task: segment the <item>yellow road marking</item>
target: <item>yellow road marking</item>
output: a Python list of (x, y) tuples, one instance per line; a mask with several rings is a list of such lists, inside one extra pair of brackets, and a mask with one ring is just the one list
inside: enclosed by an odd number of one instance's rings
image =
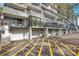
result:
[(78, 51), (77, 56), (79, 56), (79, 52)]
[(29, 54), (34, 48), (39, 41), (40, 39), (33, 45), (33, 46), (27, 53), (25, 56), (28, 56)]
[(38, 56), (40, 56), (42, 51), (43, 45), (45, 38), (43, 38), (42, 42), (39, 53), (38, 52)]
[(56, 46), (62, 55), (65, 56), (65, 55), (58, 45), (55, 43)]
[(50, 53), (50, 55), (53, 56), (53, 53), (51, 45), (49, 41), (49, 40), (48, 38), (48, 42)]
[(65, 47), (68, 51), (75, 55), (77, 54), (74, 52), (68, 47), (62, 43), (60, 44)]
[(79, 48), (77, 48), (78, 51), (77, 56), (79, 56)]
[(14, 56), (18, 54), (18, 53), (24, 49), (29, 45), (31, 44), (29, 43), (31, 43), (35, 40), (33, 40), (30, 42), (22, 48), (16, 52), (16, 53), (11, 56)]
[(1, 56), (11, 51), (20, 46), (24, 44), (24, 42), (19, 45), (5, 52), (1, 54), (0, 53)]
[[(17, 45), (16, 44), (12, 44), (8, 46), (1, 49), (3, 50), (13, 45)], [(16, 43), (19, 44), (21, 43)]]

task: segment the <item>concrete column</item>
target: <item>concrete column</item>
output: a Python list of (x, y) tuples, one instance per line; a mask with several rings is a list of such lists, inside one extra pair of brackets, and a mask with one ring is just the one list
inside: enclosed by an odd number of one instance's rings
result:
[(53, 28), (53, 32), (52, 35), (54, 36), (55, 35), (54, 30)]
[(70, 32), (71, 34), (71, 29)]
[(48, 28), (49, 27), (45, 28), (45, 32), (44, 35), (47, 39), (48, 35)]
[(66, 29), (66, 34), (68, 34), (68, 29)]
[(59, 29), (59, 35), (62, 35), (62, 29)]
[(32, 28), (30, 26), (29, 31), (29, 39), (32, 39)]
[[(27, 21), (26, 21), (27, 17), (24, 19), (24, 25), (26, 27), (27, 24)], [(24, 11), (25, 13), (27, 13), (26, 7)], [(27, 6), (26, 6), (27, 7)]]
[(26, 19), (24, 19), (24, 25), (26, 28), (27, 24)]

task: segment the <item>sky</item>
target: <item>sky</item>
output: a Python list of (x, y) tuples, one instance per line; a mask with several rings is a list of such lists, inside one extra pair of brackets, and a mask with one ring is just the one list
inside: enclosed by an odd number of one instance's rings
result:
[(73, 9), (73, 15), (78, 16), (79, 16), (79, 5), (73, 5), (72, 11)]
[[(73, 15), (75, 16), (79, 16), (79, 4), (77, 5), (73, 5), (72, 12), (73, 10)], [(77, 24), (79, 27), (79, 17), (77, 17)]]

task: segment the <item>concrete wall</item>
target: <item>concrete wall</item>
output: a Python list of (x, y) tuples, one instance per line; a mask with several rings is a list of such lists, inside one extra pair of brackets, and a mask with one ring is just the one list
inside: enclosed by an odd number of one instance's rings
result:
[[(61, 31), (56, 29), (52, 29), (50, 30), (47, 28), (43, 29), (39, 28), (26, 28), (28, 29), (24, 28), (15, 28), (17, 27), (13, 28), (10, 29), (6, 27), (4, 28), (3, 26), (2, 31), (3, 29), (5, 33), (2, 34), (2, 41), (10, 41), (8, 40), (13, 41), (20, 40), (29, 39), (30, 39), (30, 37), (34, 38), (38, 38), (42, 36), (43, 36), (43, 34), (47, 37), (56, 35), (60, 35), (64, 33), (63, 32), (61, 29)], [(30, 29), (31, 29), (31, 30), (30, 31)], [(62, 33), (61, 34), (61, 32), (62, 32)]]
[(52, 30), (48, 30), (49, 34), (47, 35), (52, 36), (53, 36), (54, 31)]
[[(29, 29), (13, 29), (11, 32), (11, 41), (19, 40), (28, 39), (29, 39)], [(32, 38), (38, 38), (42, 36), (43, 32), (42, 30), (32, 30), (32, 36), (31, 34)]]
[(28, 39), (29, 39), (29, 31), (25, 29), (15, 29), (17, 30), (12, 30), (11, 33), (11, 41), (19, 40)]
[(43, 31), (42, 30), (38, 30), (34, 31), (33, 29), (32, 34), (32, 38), (38, 38), (42, 36), (43, 35)]
[(0, 37), (1, 41), (1, 42), (5, 42), (10, 43), (11, 39), (10, 41), (10, 34), (8, 30), (9, 30), (9, 27), (7, 26), (1, 26), (1, 30), (0, 28), (1, 34), (1, 39)]

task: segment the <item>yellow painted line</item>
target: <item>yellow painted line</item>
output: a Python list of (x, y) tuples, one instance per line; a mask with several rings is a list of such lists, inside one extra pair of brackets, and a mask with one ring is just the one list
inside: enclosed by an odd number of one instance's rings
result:
[(1, 48), (0, 46), (0, 50), (1, 52)]
[(50, 53), (50, 55), (53, 56), (53, 53), (51, 45), (49, 41), (49, 40), (48, 38), (48, 42)]
[[(1, 49), (3, 50), (13, 45), (17, 45), (16, 44), (12, 44), (8, 46)], [(19, 44), (21, 43), (16, 43)]]
[(76, 49), (79, 50), (79, 48)]
[(29, 45), (31, 44), (29, 43), (31, 43), (35, 40), (33, 40), (30, 42), (22, 48), (19, 50), (14, 54), (11, 56), (15, 56), (24, 49)]
[(79, 56), (79, 52), (78, 51), (77, 56)]
[(24, 42), (20, 44), (21, 45), (16, 46), (13, 48), (1, 54), (0, 53), (1, 56), (15, 49), (16, 48), (17, 48), (22, 45), (24, 44)]
[(43, 45), (45, 38), (43, 38), (42, 42), (39, 53), (38, 52), (38, 56), (40, 56), (42, 51)]
[(64, 57), (65, 55), (58, 45), (55, 43), (55, 44), (59, 51)]
[(78, 51), (77, 56), (79, 56), (79, 48), (77, 48)]
[(31, 51), (32, 51), (39, 41), (41, 39), (39, 39), (33, 46), (26, 54), (25, 56), (28, 56)]
[(68, 47), (62, 43), (60, 44), (65, 47), (68, 51), (75, 55), (77, 54), (74, 52)]

